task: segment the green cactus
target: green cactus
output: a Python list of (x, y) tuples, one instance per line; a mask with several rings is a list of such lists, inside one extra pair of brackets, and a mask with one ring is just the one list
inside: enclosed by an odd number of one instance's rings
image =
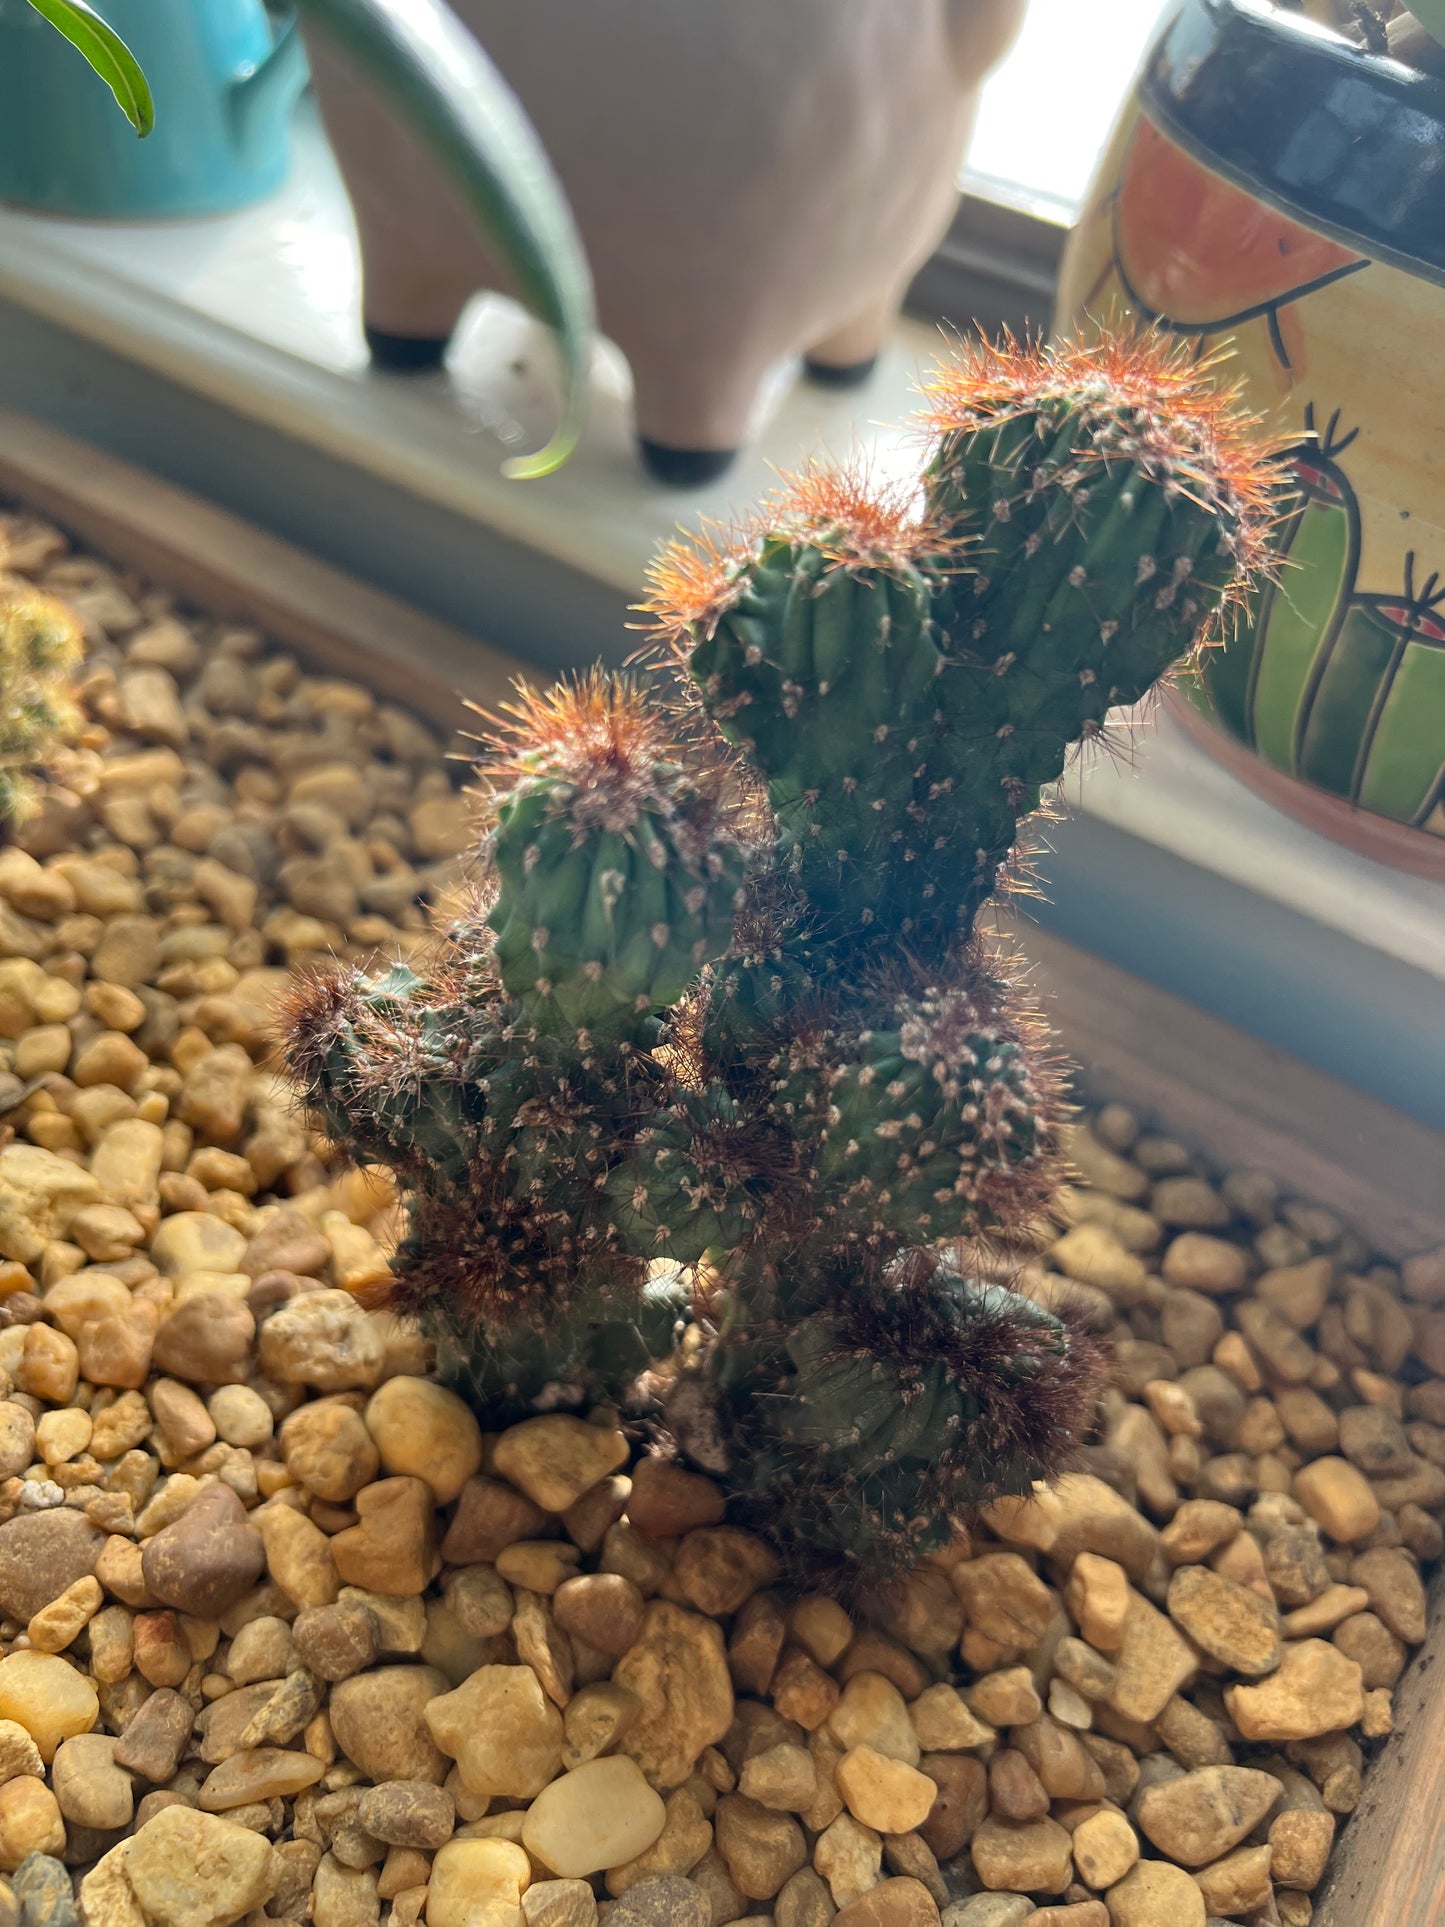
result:
[(37, 772), (56, 743), (76, 728), (79, 715), (67, 686), (80, 661), (82, 641), (79, 625), (66, 607), (52, 597), (13, 582), (0, 588), (0, 825), (22, 821), (34, 806)]
[(1025, 1492), (1065, 1461), (1096, 1380), (1100, 1356), (1082, 1333), (1003, 1287), (976, 1287), (933, 1254), (915, 1250), (869, 1293), (852, 1303), (842, 1293), (828, 1310), (726, 1339), (716, 1374), (739, 1480), (738, 1510), (766, 1530), (798, 1570), (815, 1581), (830, 1571), (907, 1567), (943, 1545), (968, 1510), (1003, 1495)]
[(289, 1024), (291, 1063), (334, 1137), (398, 1170), (410, 1210), (390, 1301), (436, 1335), (443, 1370), (492, 1416), (605, 1398), (646, 1413), (687, 1460), (725, 1480), (734, 1516), (766, 1530), (799, 1571), (846, 1586), (888, 1576), (941, 1544), (968, 1508), (1048, 1476), (1090, 1419), (1098, 1355), (1078, 1323), (964, 1275), (940, 1242), (1021, 1237), (1056, 1184), (1062, 1076), (1025, 994), (973, 925), (1042, 790), (1113, 702), (1134, 700), (1240, 598), (1266, 560), (1273, 471), (1205, 377), (1155, 342), (1111, 342), (1096, 350), (976, 350), (933, 387), (930, 449), (915, 492), (889, 498), (850, 478), (812, 470), (732, 543), (673, 547), (657, 568), (650, 605), (691, 693), (668, 707), (594, 676), (519, 704), (487, 769), (492, 819), (479, 845), (493, 893), (441, 936), (434, 959), (371, 984), (332, 979), (298, 991)]
[(725, 952), (742, 875), (741, 848), (720, 829), (716, 803), (677, 763), (635, 685), (606, 683), (596, 674), (564, 700), (537, 698), (511, 712), (514, 746), (501, 771), (512, 783), (498, 798), (489, 849), (499, 888), (491, 919), (501, 983), (540, 1031), (587, 1032), (597, 1038), (634, 1037), (645, 1018), (674, 1004), (701, 968)]

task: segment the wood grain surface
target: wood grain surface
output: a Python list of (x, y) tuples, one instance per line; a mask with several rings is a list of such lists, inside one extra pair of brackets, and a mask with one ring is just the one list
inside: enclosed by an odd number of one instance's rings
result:
[[(1030, 960), (1030, 975), (1080, 1073), (1084, 1092), (1124, 1101), (1219, 1164), (1266, 1167), (1294, 1193), (1334, 1207), (1381, 1251), (1397, 1258), (1445, 1240), (1445, 1137), (1181, 1000), (1027, 924), (1013, 933)], [(24, 415), (0, 408), (0, 489), (119, 563), (140, 569), (211, 614), (245, 619), (266, 629), (318, 669), (356, 678), (450, 730), (465, 723), (462, 695), (490, 706), (504, 696), (520, 664), (167, 483)], [(1314, 1912), (1315, 1927), (1445, 1927), (1445, 1582), (1436, 1581), (1430, 1636), (1395, 1693), (1397, 1731), (1368, 1773), (1362, 1805), (1345, 1829)]]

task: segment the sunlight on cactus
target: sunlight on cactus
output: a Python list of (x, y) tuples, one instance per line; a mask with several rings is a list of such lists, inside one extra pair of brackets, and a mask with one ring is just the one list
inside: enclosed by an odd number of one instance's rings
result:
[(288, 1013), (289, 1062), (334, 1141), (398, 1172), (410, 1211), (390, 1302), (437, 1338), (442, 1368), (499, 1422), (526, 1411), (609, 1399), (649, 1419), (670, 1448), (726, 1483), (732, 1515), (769, 1533), (796, 1570), (846, 1588), (885, 1579), (942, 1544), (968, 1509), (1058, 1471), (1091, 1421), (1101, 1361), (1081, 1326), (957, 1268), (965, 1243), (1020, 1239), (1058, 1183), (1064, 1073), (1008, 962), (975, 934), (975, 923), (1069, 751), (1215, 631), (1267, 564), (1276, 488), (1273, 460), (1203, 372), (1152, 339), (1091, 348), (966, 350), (930, 383), (926, 457), (915, 498), (872, 491), (859, 478), (811, 469), (732, 538), (675, 543), (655, 566), (647, 609), (682, 688), (588, 675), (492, 719), (480, 891), (441, 937), (427, 969), (303, 980)]
[(0, 825), (20, 822), (35, 804), (37, 774), (56, 744), (76, 727), (78, 717), (68, 683), (80, 663), (82, 638), (78, 623), (63, 604), (26, 586), (0, 586)]

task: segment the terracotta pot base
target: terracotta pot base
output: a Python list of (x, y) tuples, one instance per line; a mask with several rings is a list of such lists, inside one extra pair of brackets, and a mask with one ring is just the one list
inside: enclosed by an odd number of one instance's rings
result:
[(1188, 700), (1171, 691), (1165, 693), (1169, 712), (1208, 755), (1268, 803), (1320, 835), (1377, 862), (1433, 882), (1445, 884), (1445, 840), (1362, 809), (1273, 768), (1232, 737), (1204, 719)]

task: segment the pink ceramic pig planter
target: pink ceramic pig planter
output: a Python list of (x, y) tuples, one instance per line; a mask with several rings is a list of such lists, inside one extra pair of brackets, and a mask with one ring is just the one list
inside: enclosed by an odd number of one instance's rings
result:
[[(743, 438), (760, 380), (773, 364), (801, 351), (815, 379), (842, 383), (865, 378), (910, 281), (948, 226), (980, 82), (1010, 45), (1026, 0), (489, 0), (453, 0), (457, 12), (493, 57), (532, 118), (568, 193), (595, 273), (600, 325), (627, 355), (634, 373), (639, 444), (654, 475), (674, 485), (696, 485), (722, 472)], [(333, 45), (311, 29), (312, 69), (321, 110), (353, 201), (364, 259), (364, 316), (374, 360), (393, 369), (435, 367), (471, 294), (506, 284), (493, 254), (436, 165)]]

